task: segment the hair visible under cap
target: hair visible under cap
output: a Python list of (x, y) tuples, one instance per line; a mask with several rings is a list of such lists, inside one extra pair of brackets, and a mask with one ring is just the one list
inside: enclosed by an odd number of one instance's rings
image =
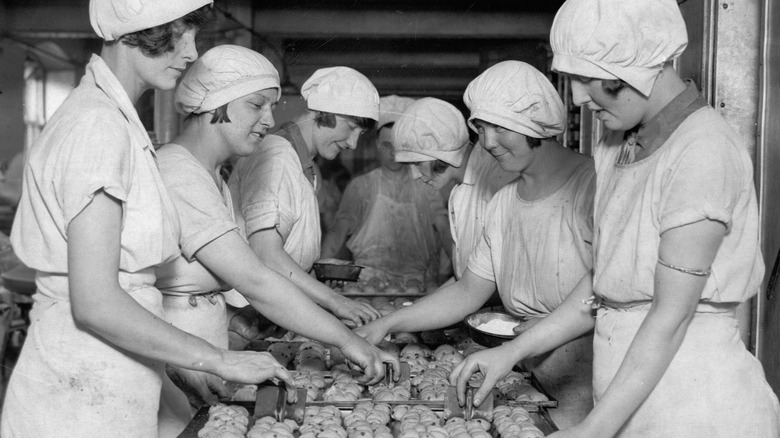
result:
[[(200, 29), (211, 23), (215, 20), (215, 15), (211, 6), (204, 6), (174, 21), (150, 28), (128, 34), (121, 37), (118, 41), (126, 45), (139, 48), (145, 56), (156, 57), (173, 50), (176, 43), (183, 33), (190, 29), (195, 28)], [(111, 45), (113, 41), (108, 41), (104, 44)]]

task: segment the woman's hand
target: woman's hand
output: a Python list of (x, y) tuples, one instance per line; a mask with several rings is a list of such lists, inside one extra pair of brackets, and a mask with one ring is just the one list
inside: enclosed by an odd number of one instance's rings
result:
[(383, 320), (377, 320), (352, 330), (372, 345), (378, 345), (387, 335), (388, 331), (381, 322)]
[(385, 376), (385, 363), (389, 363), (395, 372), (392, 380), (397, 380), (400, 375), (400, 362), (398, 357), (383, 351), (360, 339), (358, 341), (347, 345), (340, 350), (348, 360), (363, 370), (364, 375), (359, 380), (362, 384), (371, 385), (375, 384), (382, 380)]
[(355, 301), (348, 298), (338, 297), (330, 307), (331, 312), (339, 318), (350, 320), (358, 327), (368, 323), (380, 317), (381, 315), (378, 311), (368, 304)]
[(217, 365), (215, 373), (228, 381), (246, 384), (256, 384), (274, 378), (278, 379), (284, 383), (287, 389), (289, 403), (295, 403), (297, 391), (291, 373), (268, 353), (264, 352), (222, 350), (222, 359)]
[(168, 365), (165, 370), (172, 382), (186, 394), (191, 401), (194, 399), (200, 406), (204, 403), (212, 406), (217, 404), (220, 399), (227, 399), (231, 397), (232, 393), (218, 376), (209, 373), (184, 369)]
[(479, 406), (500, 379), (504, 377), (510, 372), (517, 361), (506, 345), (498, 347), (480, 351), (467, 356), (464, 361), (457, 365), (450, 375), (449, 379), (451, 385), (457, 386), (458, 401), (460, 405), (464, 405), (466, 388), (469, 380), (474, 373), (481, 371), (484, 376), (484, 380), (481, 386), (474, 394), (474, 405)]

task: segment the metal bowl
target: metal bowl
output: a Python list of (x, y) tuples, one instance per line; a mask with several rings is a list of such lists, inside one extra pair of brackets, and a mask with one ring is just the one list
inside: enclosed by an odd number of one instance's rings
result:
[(313, 265), (316, 277), (319, 281), (332, 280), (337, 280), (354, 282), (358, 281), (360, 273), (363, 268), (362, 266), (355, 265), (347, 261), (342, 262), (318, 262)]
[(489, 321), (497, 319), (512, 322), (519, 324), (524, 320), (503, 311), (494, 308), (482, 309), (464, 318), (464, 322), (472, 338), (479, 344), (489, 348), (499, 346), (508, 341), (514, 339), (517, 335), (505, 335), (488, 332), (477, 328), (480, 325)]

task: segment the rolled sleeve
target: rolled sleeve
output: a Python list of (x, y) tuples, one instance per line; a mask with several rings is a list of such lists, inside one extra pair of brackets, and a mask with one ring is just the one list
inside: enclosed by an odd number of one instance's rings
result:
[[(210, 175), (187, 150), (177, 145), (166, 145), (158, 151), (158, 163), (163, 180), (176, 205), (182, 230), (180, 242), (182, 253), (189, 261), (193, 260), (197, 251), (221, 236), (238, 228), (232, 216), (230, 209)], [(224, 184), (222, 190), (227, 190)]]
[(721, 221), (730, 231), (733, 212), (745, 184), (739, 178), (746, 173), (740, 167), (743, 163), (732, 148), (702, 140), (688, 145), (685, 150), (662, 176), (658, 218), (660, 233), (678, 227), (705, 220)]

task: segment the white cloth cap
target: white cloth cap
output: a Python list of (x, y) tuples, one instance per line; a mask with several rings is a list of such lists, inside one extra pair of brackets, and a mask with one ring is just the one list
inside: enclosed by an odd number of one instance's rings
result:
[(207, 51), (186, 72), (175, 92), (175, 100), (177, 111), (182, 114), (201, 113), (211, 111), (236, 99), (261, 90), (272, 88), (277, 89), (276, 100), (280, 98), (281, 92), (279, 75), (272, 63), (260, 54), (250, 49), (235, 45), (219, 45)]
[(685, 23), (676, 0), (567, 0), (559, 10), (554, 20), (551, 31), (551, 45), (554, 55), (552, 70), (560, 72), (601, 79), (621, 79), (644, 95), (649, 96), (657, 77), (665, 63), (678, 57), (684, 51), (688, 41)]
[(198, 9), (203, 6), (212, 4), (213, 0), (90, 0), (89, 12), (91, 24), (96, 34), (106, 41), (113, 41), (124, 35), (172, 22)]
[(462, 165), (469, 139), (465, 119), (459, 110), (451, 104), (442, 100), (434, 98), (422, 98), (410, 104), (395, 123), (393, 130), (393, 143), (395, 151), (395, 161), (400, 162), (416, 162), (440, 160), (452, 166), (458, 167)]
[(503, 61), (487, 69), (469, 84), (462, 99), (470, 111), (469, 126), (476, 131), (473, 120), (479, 119), (533, 138), (549, 138), (564, 132), (566, 116), (563, 104), (559, 95), (546, 76), (530, 65), (519, 61)]
[(394, 123), (397, 121), (401, 114), (409, 105), (415, 101), (415, 99), (393, 95), (385, 96), (380, 98), (379, 117), (377, 128), (380, 128), (388, 124)]
[(367, 77), (352, 68), (340, 66), (318, 69), (303, 85), (301, 91), (302, 96), (306, 100), (308, 109), (316, 111), (367, 118), (378, 121), (379, 115), (379, 96), (377, 90)]

